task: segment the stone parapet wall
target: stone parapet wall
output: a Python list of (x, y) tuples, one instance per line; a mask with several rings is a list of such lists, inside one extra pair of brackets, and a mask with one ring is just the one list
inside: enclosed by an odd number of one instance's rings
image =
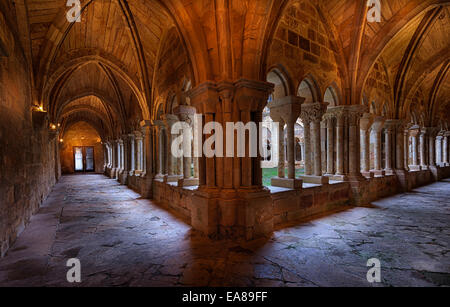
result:
[(285, 223), (289, 223), (297, 221), (312, 215), (318, 214), (337, 209), (341, 206), (349, 204), (349, 187), (348, 183), (340, 183), (338, 184), (323, 185), (315, 187), (307, 188), (297, 191), (290, 191), (274, 193), (272, 195), (274, 210), (274, 224), (277, 226)]

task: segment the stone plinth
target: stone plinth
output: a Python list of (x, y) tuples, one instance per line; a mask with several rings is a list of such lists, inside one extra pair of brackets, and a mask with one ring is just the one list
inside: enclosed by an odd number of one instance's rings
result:
[(271, 179), (271, 185), (275, 187), (290, 188), (288, 189), (300, 190), (302, 187), (303, 181), (299, 179), (291, 179), (275, 177)]

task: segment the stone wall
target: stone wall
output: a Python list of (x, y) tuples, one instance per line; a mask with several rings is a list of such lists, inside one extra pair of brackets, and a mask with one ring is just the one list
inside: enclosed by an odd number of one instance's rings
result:
[(5, 12), (6, 8), (0, 5), (0, 45), (6, 48), (0, 52), (0, 256), (3, 256), (48, 195), (58, 176), (55, 166), (55, 156), (57, 156), (57, 147), (56, 134), (49, 133), (48, 124), (45, 113), (31, 111), (32, 99), (29, 68), (22, 48), (18, 39), (14, 10)]
[(320, 185), (320, 186), (305, 188), (299, 191), (290, 191), (274, 193), (272, 195), (274, 210), (274, 222), (275, 226), (280, 226), (286, 223), (292, 223), (313, 215), (318, 214), (337, 209), (349, 204), (349, 187), (348, 183), (337, 183), (339, 184)]
[[(311, 187), (298, 191), (291, 190), (273, 193), (271, 195), (273, 206), (274, 224), (277, 226), (287, 223), (298, 221), (306, 217), (336, 209), (349, 203), (349, 187), (348, 183), (339, 183), (335, 184)], [(153, 191), (154, 200), (163, 207), (175, 213), (184, 220), (190, 223), (191, 219), (191, 207), (194, 187), (190, 188), (179, 188), (173, 183), (165, 183), (161, 180), (154, 180)]]

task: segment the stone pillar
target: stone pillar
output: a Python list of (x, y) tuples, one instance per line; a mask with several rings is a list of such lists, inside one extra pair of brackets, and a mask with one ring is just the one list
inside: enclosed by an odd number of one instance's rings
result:
[(409, 129), (410, 129), (412, 125), (411, 124), (407, 124), (404, 128), (403, 135), (403, 145), (404, 143), (403, 150), (404, 169), (409, 172), (409, 159), (410, 155), (409, 142), (409, 137), (410, 139), (409, 133)]
[(128, 135), (123, 135), (121, 141), (121, 159), (122, 167), (121, 171), (119, 175), (119, 180), (121, 184), (126, 185), (128, 177), (130, 170), (129, 166), (131, 165), (131, 156), (130, 152), (131, 152), (130, 148), (130, 143)]
[(327, 120), (325, 119), (320, 122), (320, 130), (321, 150), (321, 175), (327, 173), (327, 152), (328, 154), (327, 145)]
[(135, 169), (134, 173), (136, 176), (140, 176), (143, 172), (143, 168), (141, 156), (142, 154), (142, 143), (143, 139), (142, 132), (140, 131), (135, 131), (135, 147), (136, 145), (135, 152)]
[(285, 125), (283, 121), (281, 121), (277, 123), (279, 123), (278, 130), (278, 177), (281, 178), (285, 178), (285, 148), (284, 137), (285, 133), (284, 132), (284, 127)]
[(395, 124), (391, 120), (387, 120), (385, 123), (385, 132), (384, 130), (385, 136), (385, 170), (387, 174), (392, 174), (393, 172), (392, 157), (392, 146), (393, 136), (395, 128)]
[(438, 166), (442, 166), (443, 162), (443, 149), (442, 151), (443, 143), (443, 137), (442, 135), (438, 135), (436, 138), (436, 163)]
[(156, 157), (156, 174), (155, 178), (158, 179), (162, 179), (166, 173), (165, 162), (167, 157), (165, 156), (164, 151), (165, 147), (164, 140), (164, 122), (161, 120), (156, 120), (153, 122), (155, 134), (155, 141), (156, 151), (155, 149)]
[[(321, 144), (321, 129), (320, 125), (323, 116), (326, 110), (326, 105), (320, 102), (315, 103), (302, 104), (301, 118), (305, 126), (305, 152), (306, 157), (305, 161), (305, 175), (300, 177), (305, 181), (303, 182), (319, 184), (328, 184), (329, 180), (329, 177), (322, 176), (322, 164), (321, 157), (322, 159)], [(307, 159), (313, 158), (313, 176), (309, 175), (311, 170), (306, 165), (310, 163)], [(309, 135), (307, 129), (311, 131), (312, 137), (312, 150), (306, 145), (310, 144)], [(307, 123), (311, 123), (311, 127), (309, 128)]]
[(360, 132), (361, 118), (367, 108), (362, 105), (354, 105), (348, 107), (348, 111), (349, 115), (348, 117), (349, 129), (349, 172), (348, 176), (350, 181), (361, 181), (365, 178), (361, 174), (361, 156), (360, 139), (361, 141)]
[[(250, 240), (271, 234), (273, 230), (274, 217), (272, 200), (269, 191), (262, 186), (260, 157), (238, 157), (235, 153), (234, 157), (229, 157), (233, 162), (233, 172), (227, 172), (223, 166), (228, 162), (224, 159), (208, 158), (199, 159), (199, 170), (200, 184), (198, 190), (194, 191), (191, 208), (191, 224), (193, 228), (215, 238), (232, 237)], [(209, 122), (214, 121), (226, 126), (225, 122), (241, 122), (245, 124), (254, 121), (260, 121), (263, 108), (267, 103), (268, 97), (273, 90), (273, 85), (266, 82), (239, 80), (233, 83), (227, 82), (206, 82), (199, 85), (189, 92), (191, 103), (204, 118), (201, 128)], [(224, 139), (224, 153), (227, 153), (227, 144)], [(244, 142), (248, 150), (250, 143), (248, 139)], [(201, 136), (202, 144), (205, 136)]]
[(334, 143), (335, 145), (334, 138), (334, 122), (333, 118), (327, 118), (326, 122), (327, 128), (327, 176), (331, 176), (334, 175)]
[(428, 136), (429, 148), (429, 165), (432, 167), (436, 167), (436, 156), (435, 152), (436, 146), (436, 137), (432, 134)]
[(449, 166), (449, 145), (448, 147), (449, 132), (446, 132), (444, 136), (443, 143), (443, 161), (445, 166)]
[(129, 174), (130, 176), (134, 176), (134, 174), (136, 167), (136, 155), (135, 150), (136, 148), (135, 144), (136, 144), (135, 140), (135, 136), (133, 133), (128, 135), (130, 146), (130, 167)]
[(181, 177), (177, 175), (177, 160), (172, 153), (172, 142), (176, 136), (172, 135), (172, 128), (175, 123), (179, 120), (177, 116), (172, 114), (167, 114), (162, 116), (167, 134), (166, 154), (167, 156), (167, 168), (168, 176), (163, 179), (167, 182), (178, 182), (178, 180)]
[(372, 129), (371, 129), (374, 139), (374, 174), (378, 176), (384, 176), (385, 172), (382, 168), (382, 148), (381, 135), (385, 120), (384, 117), (376, 117), (374, 118), (374, 122), (372, 125)]
[(292, 179), (291, 180), (295, 179), (295, 139), (294, 126), (295, 122), (291, 120), (289, 121), (288, 121), (286, 125), (287, 133), (287, 150), (288, 172), (288, 179)]
[(311, 135), (311, 125), (310, 121), (302, 120), (304, 125), (304, 153), (305, 175), (309, 176), (313, 174), (312, 157)]
[(361, 144), (362, 163), (361, 170), (363, 175), (367, 177), (371, 177), (370, 168), (370, 135), (371, 127), (373, 123), (373, 116), (369, 113), (365, 113), (360, 121)]
[(339, 176), (343, 176), (345, 175), (344, 164), (344, 149), (345, 143), (344, 139), (345, 119), (345, 114), (341, 112), (340, 112), (336, 115), (337, 119), (337, 126), (336, 130), (337, 134), (337, 168), (336, 175)]
[(146, 198), (151, 199), (153, 196), (153, 181), (154, 177), (153, 162), (153, 149), (152, 151), (153, 143), (153, 135), (154, 127), (150, 120), (145, 120), (140, 123), (141, 127), (141, 131), (143, 136), (142, 145), (142, 154), (143, 174), (143, 179), (141, 183), (141, 195)]
[(114, 179), (116, 178), (118, 169), (118, 153), (117, 148), (118, 150), (118, 145), (116, 140), (114, 140), (111, 142), (112, 158), (112, 163), (111, 178)]
[(192, 149), (193, 133), (192, 129), (194, 118), (196, 112), (194, 107), (189, 106), (185, 105), (180, 105), (175, 108), (174, 113), (179, 117), (180, 121), (184, 123), (184, 128), (187, 131), (182, 131), (183, 142), (182, 146), (183, 152), (183, 170), (182, 174), (183, 178), (178, 179), (178, 186), (182, 187), (195, 186), (199, 185), (199, 181), (193, 177), (191, 172), (192, 160)]
[(405, 166), (404, 141), (404, 124), (400, 121), (399, 121), (396, 126), (396, 135), (397, 139), (396, 146), (396, 170), (405, 170)]
[(427, 146), (427, 137), (426, 130), (425, 128), (421, 128), (419, 134), (419, 149), (420, 161), (420, 165), (422, 169), (427, 169), (428, 167), (427, 158), (427, 154), (426, 150)]
[[(303, 98), (295, 96), (288, 96), (282, 98), (276, 99), (269, 103), (270, 115), (273, 121), (280, 123), (279, 142), (279, 173), (277, 178), (273, 178), (271, 182), (272, 186), (276, 186), (294, 189), (300, 189), (302, 186), (302, 181), (295, 178), (295, 123), (296, 123), (301, 111), (301, 106), (304, 100)], [(284, 133), (282, 128), (286, 122), (286, 132), (288, 171), (288, 178), (286, 179), (284, 175)]]
[(420, 128), (416, 127), (411, 130), (410, 130), (409, 134), (411, 138), (412, 146), (412, 164), (409, 169), (416, 171), (421, 170), (421, 164), (419, 160), (420, 146), (419, 147), (420, 141), (419, 142), (420, 131), (419, 129)]

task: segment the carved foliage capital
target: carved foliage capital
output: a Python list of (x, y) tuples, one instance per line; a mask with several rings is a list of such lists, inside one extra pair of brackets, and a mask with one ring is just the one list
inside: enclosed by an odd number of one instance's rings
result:
[(322, 103), (308, 103), (302, 105), (300, 117), (304, 123), (318, 122), (322, 121), (322, 118), (326, 111), (326, 105)]

